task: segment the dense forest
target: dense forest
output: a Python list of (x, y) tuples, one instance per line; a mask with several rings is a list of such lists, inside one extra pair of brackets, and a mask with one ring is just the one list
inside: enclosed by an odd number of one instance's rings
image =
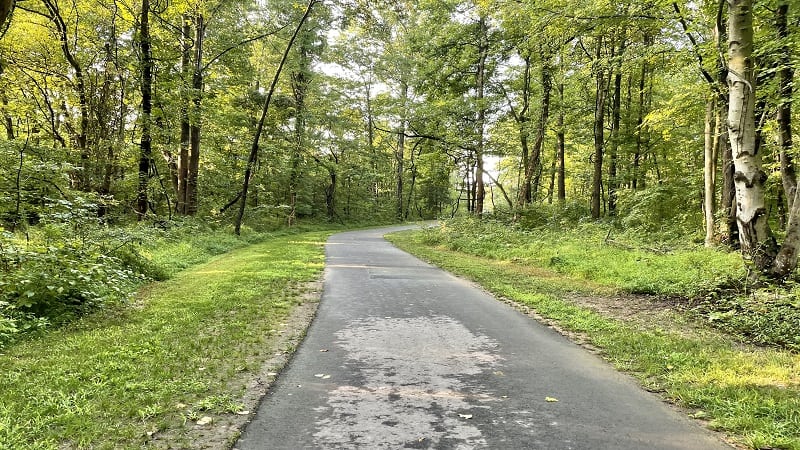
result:
[(224, 421), (248, 418), (258, 398), (241, 394), (278, 376), (268, 359), (291, 354), (292, 314), (304, 309), (310, 322), (325, 261), (324, 241), (337, 229), (440, 218), (438, 226), (389, 237), (396, 245), (466, 278), (584, 345), (664, 399), (741, 446), (756, 449), (800, 449), (800, 285), (796, 270), (800, 241), (800, 196), (792, 125), (795, 70), (800, 43), (798, 3), (785, 0), (673, 1), (427, 0), (0, 0), (0, 448), (206, 448), (191, 433), (233, 444), (240, 428)]
[(7, 323), (60, 302), (88, 303), (107, 294), (56, 283), (34, 268), (60, 265), (98, 284), (100, 290), (138, 274), (104, 269), (111, 260), (144, 265), (134, 248), (143, 227), (170, 228), (186, 220), (233, 226), (233, 231), (291, 226), (302, 220), (348, 223), (425, 219), (465, 215), (520, 223), (537, 218), (560, 220), (563, 227), (599, 220), (655, 238), (671, 237), (741, 251), (751, 272), (782, 280), (794, 272), (800, 240), (800, 215), (791, 124), (797, 17), (788, 2), (572, 2), (485, 0), (458, 1), (346, 0), (335, 2), (140, 0), (3, 0), (0, 18), (0, 108), (4, 132), (0, 138), (1, 303)]

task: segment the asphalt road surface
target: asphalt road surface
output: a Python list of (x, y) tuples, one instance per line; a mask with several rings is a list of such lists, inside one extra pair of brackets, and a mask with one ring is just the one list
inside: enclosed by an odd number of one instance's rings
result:
[(552, 330), (523, 315), (470, 284), (398, 250), (381, 237), (391, 229), (339, 233), (328, 241), (324, 291), (316, 319), (299, 349), (234, 447), (240, 450), (271, 449), (386, 449), (409, 448), (465, 449), (727, 449), (731, 448), (600, 360)]

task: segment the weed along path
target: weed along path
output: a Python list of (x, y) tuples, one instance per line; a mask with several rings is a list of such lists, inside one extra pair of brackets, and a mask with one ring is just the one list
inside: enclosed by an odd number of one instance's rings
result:
[(317, 316), (298, 351), (234, 447), (240, 450), (271, 449), (433, 448), (556, 449), (731, 449), (714, 435), (678, 413), (585, 350), (471, 285), (396, 249), (382, 238), (387, 229), (343, 233), (333, 236), (328, 243), (324, 292)]

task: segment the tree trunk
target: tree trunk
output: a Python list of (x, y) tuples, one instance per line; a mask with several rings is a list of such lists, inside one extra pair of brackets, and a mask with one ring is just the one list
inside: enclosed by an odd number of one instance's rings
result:
[[(614, 91), (612, 103), (612, 117), (611, 140), (611, 145), (609, 149), (609, 170), (608, 193), (608, 212), (612, 215), (616, 215), (617, 201), (617, 190), (618, 186), (617, 175), (617, 163), (620, 133), (621, 109), (621, 89), (622, 79), (621, 68), (617, 66), (617, 72), (614, 78)], [(624, 43), (620, 50), (624, 49)]]
[(142, 8), (140, 22), (141, 77), (142, 111), (141, 123), (142, 131), (140, 143), (140, 152), (138, 174), (137, 205), (136, 210), (137, 220), (142, 221), (147, 214), (149, 205), (148, 190), (150, 171), (150, 165), (152, 158), (151, 123), (152, 101), (153, 65), (149, 24), (149, 0), (142, 0)]
[(756, 147), (755, 110), (755, 84), (753, 52), (752, 0), (730, 0), (729, 5), (728, 48), (729, 52), (728, 71), (729, 100), (728, 119), (728, 127), (735, 169), (734, 182), (736, 187), (737, 209), (736, 215), (742, 251), (744, 258), (753, 262), (757, 270), (765, 273), (773, 263), (776, 253), (776, 246), (768, 222), (764, 184), (767, 179), (767, 175), (762, 168), (761, 155)]
[(10, 16), (15, 4), (15, 0), (0, 0), (0, 36), (2, 36), (2, 32), (7, 28), (5, 25)]
[(783, 1), (778, 6), (776, 13), (776, 23), (781, 44), (781, 66), (779, 71), (780, 101), (777, 118), (779, 130), (778, 141), (780, 147), (782, 180), (788, 203), (789, 217), (786, 232), (786, 237), (772, 267), (772, 275), (779, 277), (786, 277), (795, 270), (800, 250), (800, 202), (798, 198), (797, 180), (793, 162), (789, 153), (792, 147), (791, 123), (792, 82), (794, 74), (791, 51), (788, 43), (789, 35), (787, 28), (788, 2)]
[[(734, 181), (734, 164), (732, 150), (728, 136), (727, 125), (722, 127), (719, 142), (719, 151), (722, 155), (722, 188), (721, 205), (722, 215), (725, 219), (725, 232), (729, 246), (734, 249), (739, 249), (740, 245), (738, 227), (736, 217), (737, 212), (736, 205), (736, 189)], [(723, 122), (727, 112), (727, 102), (726, 102), (718, 108), (718, 112), (717, 123)]]
[(250, 179), (252, 175), (254, 167), (258, 158), (259, 148), (259, 143), (271, 102), (273, 96), (282, 71), (292, 47), (304, 24), (310, 15), (314, 5), (321, 0), (310, 0), (304, 14), (298, 24), (284, 52), (271, 84), (264, 103), (259, 121), (258, 121), (247, 163), (244, 175), (242, 191), (238, 213), (234, 225), (234, 231), (236, 235), (240, 235), (247, 201)]
[[(641, 161), (644, 155), (644, 118), (646, 114), (645, 108), (646, 104), (645, 99), (645, 85), (648, 74), (648, 69), (647, 62), (643, 60), (639, 82), (638, 108), (637, 119), (636, 147), (633, 159), (633, 165), (632, 188), (635, 190), (645, 187), (644, 183), (640, 182), (640, 177), (643, 181), (645, 175), (641, 173)], [(649, 37), (645, 36), (644, 41), (645, 45), (649, 45)]]
[(715, 96), (713, 96), (706, 101), (706, 111), (704, 129), (704, 197), (703, 207), (705, 227), (705, 246), (711, 248), (714, 244), (715, 225), (716, 173), (716, 150), (714, 137), (716, 112), (716, 105)]
[(291, 226), (295, 224), (299, 181), (300, 182), (302, 157), (305, 146), (306, 124), (306, 99), (310, 82), (310, 66), (311, 38), (306, 31), (299, 39), (300, 43), (298, 47), (298, 70), (291, 74), (291, 83), (295, 104), (295, 145), (291, 157), (291, 164), (289, 182), (289, 199), (290, 211), (287, 224)]
[(366, 116), (367, 146), (369, 150), (371, 169), (372, 169), (373, 179), (371, 182), (371, 192), (373, 205), (378, 205), (379, 187), (379, 182), (375, 141), (375, 129), (374, 116), (371, 97), (371, 81), (365, 84)]
[(187, 172), (186, 193), (186, 214), (192, 216), (196, 214), (199, 208), (199, 201), (198, 186), (202, 121), (201, 107), (203, 91), (203, 69), (202, 65), (203, 51), (203, 44), (205, 28), (203, 15), (198, 14), (195, 20), (194, 67), (192, 82), (192, 100), (194, 111), (194, 119), (190, 121), (190, 145)]
[(564, 85), (562, 81), (558, 86), (559, 100), (558, 127), (557, 134), (558, 156), (558, 175), (557, 179), (558, 191), (558, 202), (564, 204), (566, 199), (565, 178), (565, 148), (564, 109)]
[(478, 217), (482, 216), (484, 211), (485, 187), (483, 178), (484, 172), (484, 163), (485, 127), (487, 108), (484, 102), (484, 95), (486, 80), (486, 63), (488, 56), (488, 30), (485, 17), (481, 16), (479, 22), (480, 29), (479, 58), (477, 76), (477, 104), (478, 108), (477, 119), (477, 124), (478, 132), (476, 150), (475, 201), (475, 208), (474, 212)]
[(191, 133), (189, 112), (190, 92), (189, 76), (190, 74), (192, 39), (191, 38), (191, 27), (192, 21), (188, 15), (182, 15), (183, 22), (181, 39), (182, 43), (181, 66), (181, 96), (180, 100), (181, 104), (180, 113), (180, 148), (178, 162), (177, 178), (176, 209), (178, 214), (187, 215), (187, 210), (186, 206), (188, 189), (190, 135)]
[(336, 171), (332, 167), (328, 167), (329, 183), (325, 190), (326, 211), (327, 215), (329, 221), (334, 221), (336, 217), (335, 208), (335, 199), (337, 179), (337, 175)]
[(74, 72), (75, 82), (75, 89), (79, 99), (80, 123), (75, 138), (80, 155), (80, 165), (83, 169), (77, 176), (79, 189), (85, 191), (91, 190), (91, 183), (88, 165), (90, 161), (88, 137), (89, 121), (90, 123), (89, 103), (86, 92), (86, 82), (82, 66), (72, 52), (69, 43), (69, 30), (61, 14), (57, 3), (53, 0), (42, 0), (49, 13), (49, 16), (56, 26), (62, 51), (67, 61)]
[(593, 165), (594, 167), (592, 185), (591, 208), (591, 217), (594, 219), (599, 219), (601, 215), (603, 163), (604, 143), (604, 128), (605, 110), (606, 92), (607, 88), (604, 69), (602, 68), (600, 59), (602, 46), (602, 38), (598, 39), (596, 54), (596, 88), (594, 120), (594, 148)]
[(537, 124), (536, 135), (529, 159), (525, 167), (526, 171), (524, 176), (523, 187), (528, 191), (522, 191), (518, 199), (518, 205), (525, 205), (525, 200), (530, 201), (536, 200), (534, 193), (538, 191), (539, 178), (541, 174), (541, 156), (548, 122), (551, 99), (552, 83), (552, 73), (550, 65), (550, 56), (542, 50), (541, 57), (543, 64), (541, 74), (542, 96), (542, 106)]
[(523, 205), (531, 203), (532, 199), (531, 192), (531, 180), (529, 176), (531, 163), (530, 159), (529, 138), (530, 131), (528, 128), (529, 119), (528, 114), (530, 107), (531, 79), (531, 58), (530, 53), (524, 57), (525, 65), (523, 77), (522, 102), (522, 107), (516, 118), (519, 126), (519, 135), (521, 147), (521, 156), (523, 167), (523, 179), (520, 185), (520, 190), (518, 204)]
[(793, 91), (792, 85), (794, 74), (793, 65), (791, 59), (791, 50), (788, 44), (789, 35), (787, 23), (788, 9), (788, 3), (784, 2), (778, 5), (776, 12), (776, 26), (781, 44), (781, 49), (779, 53), (780, 65), (778, 73), (780, 98), (777, 113), (778, 137), (778, 144), (780, 151), (781, 179), (788, 204), (788, 211), (792, 210), (797, 184), (796, 172), (791, 154), (792, 145), (791, 114), (791, 106)]
[(406, 115), (405, 109), (408, 96), (408, 84), (404, 81), (400, 80), (402, 108), (400, 123), (400, 128), (398, 134), (397, 148), (395, 153), (396, 165), (396, 219), (401, 222), (404, 218), (404, 203), (403, 199), (404, 183), (404, 165), (405, 151)]

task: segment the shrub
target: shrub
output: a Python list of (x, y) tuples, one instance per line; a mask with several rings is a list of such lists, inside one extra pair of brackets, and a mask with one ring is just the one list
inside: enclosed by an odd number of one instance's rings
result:
[(124, 267), (119, 259), (98, 252), (92, 248), (73, 241), (46, 246), (36, 245), (19, 246), (6, 233), (0, 253), (0, 266), (3, 276), (0, 282), (0, 302), (5, 302), (7, 310), (16, 311), (23, 315), (46, 318), (54, 322), (60, 322), (100, 306), (109, 301), (125, 299), (130, 291), (130, 286), (138, 280), (133, 271)]

